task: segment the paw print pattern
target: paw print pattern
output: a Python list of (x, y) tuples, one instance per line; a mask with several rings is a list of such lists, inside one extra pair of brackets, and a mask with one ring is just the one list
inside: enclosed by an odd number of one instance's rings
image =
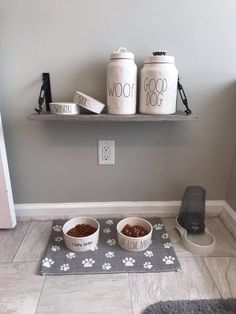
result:
[(52, 246), (51, 248), (52, 249), (50, 250), (55, 252), (60, 250), (60, 246), (54, 245), (56, 246)]
[(123, 259), (123, 261), (122, 261), (124, 265), (129, 267), (134, 266), (135, 261), (136, 260), (131, 257), (125, 257), (127, 258)]
[(146, 269), (150, 269), (154, 266), (149, 262), (145, 262), (143, 265), (144, 268)]
[(98, 246), (95, 246), (91, 248), (90, 251), (94, 251), (98, 249)]
[(161, 238), (164, 239), (168, 239), (169, 237), (168, 233), (163, 233), (165, 234), (162, 234)]
[(175, 257), (170, 256), (166, 256), (161, 260), (167, 265), (175, 264), (174, 263), (175, 259)]
[(104, 228), (103, 231), (103, 233), (107, 233), (107, 234), (111, 232), (111, 229), (109, 228)]
[(67, 259), (71, 259), (75, 258), (75, 253), (71, 252), (70, 251), (67, 255), (66, 253), (66, 257)]
[(147, 251), (143, 254), (147, 257), (153, 257), (153, 252), (151, 251)]
[(158, 223), (158, 224), (153, 225), (153, 228), (156, 230), (162, 230), (163, 228), (163, 224)]
[(109, 225), (113, 225), (113, 220), (109, 219), (107, 221), (106, 219), (106, 224)]
[(108, 239), (107, 242), (108, 245), (112, 246), (116, 245), (116, 240), (114, 239)]
[(61, 271), (65, 271), (65, 272), (69, 270), (70, 268), (69, 264), (63, 264), (60, 268)]
[(172, 247), (172, 243), (168, 242), (170, 243), (164, 243), (164, 248), (169, 249)]
[(62, 228), (62, 226), (60, 225), (54, 225), (52, 229), (53, 229), (53, 231), (57, 232), (61, 232)]
[(106, 253), (105, 252), (105, 256), (108, 258), (113, 258), (115, 256), (114, 252), (110, 252), (110, 251)]
[(52, 259), (46, 258), (42, 260), (42, 265), (47, 268), (51, 268), (51, 267), (54, 263), (54, 261)]
[(104, 270), (108, 270), (112, 268), (111, 264), (109, 263), (104, 263), (102, 266), (103, 271)]
[(58, 236), (54, 239), (56, 243), (57, 242), (61, 242), (63, 239), (63, 237), (59, 236)]
[(83, 266), (86, 267), (92, 267), (95, 262), (92, 258), (88, 259), (86, 257), (86, 259), (82, 261)]

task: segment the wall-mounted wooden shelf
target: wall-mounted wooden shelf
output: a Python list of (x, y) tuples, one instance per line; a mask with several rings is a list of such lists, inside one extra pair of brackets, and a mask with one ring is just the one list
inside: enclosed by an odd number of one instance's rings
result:
[(33, 121), (67, 121), (90, 122), (151, 122), (174, 121), (185, 121), (196, 120), (199, 118), (193, 114), (187, 116), (184, 112), (177, 112), (176, 114), (170, 115), (148, 115), (144, 114), (124, 115), (97, 114), (90, 114), (68, 115), (57, 115), (49, 113), (40, 113), (42, 114), (35, 113), (28, 116), (27, 119)]

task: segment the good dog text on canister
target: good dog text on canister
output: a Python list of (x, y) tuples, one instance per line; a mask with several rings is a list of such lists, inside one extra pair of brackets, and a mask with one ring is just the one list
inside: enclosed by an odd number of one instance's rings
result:
[(152, 56), (147, 58), (141, 71), (140, 92), (140, 104), (139, 109), (140, 113), (149, 114), (174, 114), (176, 111), (177, 87), (178, 79), (178, 71), (175, 66), (175, 57), (165, 55), (165, 52), (157, 52)]

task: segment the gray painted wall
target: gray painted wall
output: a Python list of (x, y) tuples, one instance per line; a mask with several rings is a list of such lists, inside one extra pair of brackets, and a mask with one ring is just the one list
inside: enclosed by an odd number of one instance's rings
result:
[[(0, 44), (1, 48), (0, 63), (0, 101), (14, 195), (15, 203), (42, 202), (107, 201), (130, 200), (172, 200), (181, 199), (185, 187), (190, 184), (201, 184), (207, 189), (209, 199), (225, 199), (233, 154), (233, 135), (235, 131), (233, 109), (236, 96), (236, 42), (233, 33), (236, 27), (236, 2), (232, 0), (220, 0), (192, 1), (187, 0), (171, 1), (149, 0), (145, 1), (129, 0), (112, 1), (108, 0), (95, 1), (89, 0), (42, 0), (38, 1), (26, 0), (0, 0)], [(191, 108), (200, 118), (196, 122), (104, 124), (94, 123), (40, 123), (27, 121), (26, 117), (37, 104), (41, 73), (47, 71), (51, 72), (53, 99), (57, 101), (69, 101), (77, 89), (105, 102), (105, 90), (106, 68), (110, 52), (122, 45), (135, 53), (138, 66), (156, 49), (167, 49), (170, 54), (176, 56), (177, 66), (189, 98)], [(97, 139), (110, 139), (116, 141), (116, 165), (106, 167), (97, 165)]]
[(228, 187), (227, 200), (227, 201), (234, 210), (236, 211), (236, 145), (235, 143), (234, 157), (232, 166), (232, 170)]

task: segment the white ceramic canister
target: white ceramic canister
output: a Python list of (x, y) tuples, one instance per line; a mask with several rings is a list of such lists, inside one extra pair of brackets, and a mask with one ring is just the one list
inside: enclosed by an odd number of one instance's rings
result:
[(110, 61), (108, 65), (107, 74), (107, 98), (108, 114), (136, 114), (136, 105), (137, 83), (137, 67), (134, 61), (134, 53), (128, 52), (126, 48), (119, 48), (116, 52), (111, 53)]
[(175, 65), (175, 58), (172, 56), (164, 55), (167, 53), (162, 51), (157, 51), (153, 56), (149, 57), (145, 60), (144, 65), (141, 71), (140, 94), (140, 104), (139, 109), (140, 113), (149, 114), (174, 114), (176, 111), (177, 91), (178, 75), (178, 71)]

